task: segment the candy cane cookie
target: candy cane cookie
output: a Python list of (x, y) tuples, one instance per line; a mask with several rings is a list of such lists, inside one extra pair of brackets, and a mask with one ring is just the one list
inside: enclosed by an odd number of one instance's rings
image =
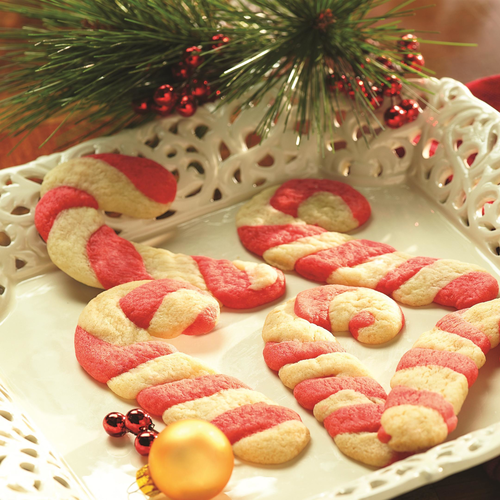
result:
[(301, 406), (312, 411), (317, 420), (322, 422), (340, 450), (349, 457), (373, 466), (384, 466), (402, 457), (377, 439), (377, 433), (386, 396), (385, 392), (359, 360), (345, 351), (330, 332), (349, 330), (360, 341), (376, 344), (392, 339), (402, 328), (404, 321), (402, 313), (398, 305), (388, 297), (372, 290), (333, 285), (327, 285), (299, 293), (296, 297), (277, 307), (267, 316), (262, 333), (265, 342), (264, 359), (269, 368), (277, 372), (284, 385), (292, 390), (295, 397)]
[(155, 415), (161, 415), (166, 424), (189, 418), (198, 418), (212, 422), (224, 432), (232, 444), (235, 455), (244, 460), (264, 464), (276, 464), (285, 462), (297, 456), (309, 442), (309, 432), (296, 412), (279, 405), (235, 378), (218, 373), (200, 360), (178, 351), (175, 347), (159, 339), (168, 339), (181, 334), (198, 335), (206, 333), (214, 327), (218, 317), (219, 307), (217, 301), (209, 294), (181, 281), (165, 280), (130, 282), (105, 291), (89, 302), (80, 316), (75, 334), (75, 351), (78, 362), (91, 377), (107, 385), (117, 395), (126, 399), (136, 399), (143, 408)]
[(457, 425), (457, 416), (461, 409), (468, 392), (478, 375), (478, 369), (485, 364), (485, 353), (499, 344), (500, 299), (476, 305), (472, 308), (451, 313), (443, 317), (432, 330), (423, 334), (414, 345), (402, 358), (391, 381), (392, 391), (389, 393), (381, 419), (381, 427), (378, 433), (379, 439), (397, 451), (414, 452), (424, 450), (444, 441)]
[(369, 203), (350, 186), (345, 185), (345, 196), (338, 187), (334, 195), (330, 180), (304, 179), (290, 181), (277, 188), (273, 187), (263, 191), (243, 206), (236, 217), (238, 233), (243, 245), (250, 251), (264, 258), (267, 263), (284, 271), (295, 271), (303, 277), (318, 282), (371, 288), (388, 295), (397, 301), (412, 306), (424, 306), (433, 302), (462, 309), (497, 297), (499, 289), (496, 279), (486, 271), (478, 266), (454, 260), (412, 256), (401, 252), (386, 244), (362, 239), (355, 239), (340, 232), (358, 227), (369, 217)]
[(100, 154), (74, 159), (59, 165), (45, 176), (41, 189), (42, 197), (36, 208), (35, 223), (38, 231), (47, 244), (48, 253), (54, 263), (62, 270), (75, 279), (89, 286), (107, 289), (130, 281), (167, 278), (183, 280), (214, 295), (223, 305), (239, 309), (256, 307), (276, 299), (284, 293), (285, 283), (283, 273), (267, 265), (238, 261), (218, 260), (201, 256), (189, 256), (130, 242), (116, 235), (112, 229), (105, 225), (100, 210), (117, 212), (134, 217), (153, 218), (165, 213), (175, 197), (176, 183), (172, 174), (155, 162), (147, 159), (114, 154)]

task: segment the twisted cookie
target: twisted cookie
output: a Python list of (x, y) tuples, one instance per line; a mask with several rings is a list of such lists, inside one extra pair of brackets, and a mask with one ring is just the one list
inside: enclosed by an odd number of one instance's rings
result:
[(183, 280), (214, 295), (223, 305), (237, 309), (255, 307), (276, 299), (284, 293), (285, 285), (283, 273), (266, 265), (238, 261), (218, 260), (201, 256), (189, 256), (130, 242), (116, 235), (112, 229), (104, 224), (103, 218), (98, 209), (117, 212), (134, 217), (153, 218), (164, 213), (174, 199), (176, 191), (176, 183), (173, 175), (157, 163), (150, 160), (115, 154), (100, 154), (71, 160), (61, 164), (46, 175), (41, 188), (42, 197), (36, 208), (35, 223), (40, 234), (47, 243), (48, 252), (53, 262), (62, 270), (75, 279), (90, 286), (107, 289), (117, 285), (136, 280), (169, 278)]
[(377, 436), (386, 393), (357, 358), (347, 353), (327, 330), (340, 331), (349, 329), (356, 338), (365, 342), (378, 343), (387, 341), (399, 332), (403, 325), (403, 316), (397, 304), (387, 297), (372, 290), (330, 285), (302, 292), (296, 297), (277, 307), (267, 316), (263, 330), (265, 363), (273, 370), (277, 371), (282, 382), (292, 390), (298, 402), (308, 410), (312, 410), (317, 420), (323, 423), (339, 448), (346, 455), (369, 465), (384, 466), (401, 457), (386, 445), (379, 442)]
[(485, 353), (499, 344), (500, 299), (480, 304), (468, 309), (451, 313), (443, 317), (432, 330), (423, 334), (414, 345), (402, 358), (391, 381), (392, 390), (387, 399), (381, 421), (382, 426), (378, 433), (379, 439), (397, 451), (413, 452), (423, 450), (443, 442), (457, 424), (457, 415), (461, 409), (470, 387), (476, 380), (478, 372), (485, 362)]
[[(368, 202), (351, 187), (344, 185), (344, 192), (338, 186), (334, 197), (329, 185), (334, 181), (306, 179), (291, 181), (278, 188), (270, 188), (261, 192), (241, 208), (236, 219), (238, 233), (243, 244), (250, 251), (264, 258), (266, 262), (285, 271), (294, 270), (304, 277), (313, 281), (371, 288), (388, 295), (399, 302), (412, 306), (423, 306), (433, 302), (461, 309), (496, 298), (499, 288), (495, 278), (478, 266), (453, 260), (411, 256), (397, 251), (389, 245), (362, 239), (356, 240), (349, 236), (332, 231), (345, 231), (361, 225), (369, 216)], [(306, 198), (315, 189), (314, 209), (301, 210), (313, 197)], [(326, 224), (330, 217), (335, 224)]]
[(161, 415), (167, 425), (176, 421), (189, 418), (200, 418), (211, 422), (224, 432), (232, 444), (235, 455), (245, 460), (265, 464), (277, 464), (290, 460), (299, 454), (309, 441), (309, 432), (296, 413), (275, 403), (262, 394), (254, 391), (237, 379), (218, 373), (207, 365), (193, 357), (177, 351), (175, 347), (156, 338), (171, 338), (182, 333), (194, 335), (206, 333), (215, 326), (219, 309), (217, 301), (208, 294), (188, 284), (173, 280), (158, 280), (127, 283), (102, 293), (89, 303), (80, 316), (75, 334), (75, 351), (79, 364), (96, 380), (106, 384), (116, 394), (126, 399), (136, 399), (143, 408), (155, 415)]

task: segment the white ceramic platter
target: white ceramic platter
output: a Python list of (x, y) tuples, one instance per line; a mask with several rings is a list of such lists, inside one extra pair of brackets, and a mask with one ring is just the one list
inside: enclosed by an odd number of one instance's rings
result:
[[(0, 328), (0, 374), (18, 407), (6, 409), (0, 397), (0, 499), (70, 499), (123, 500), (143, 498), (134, 485), (135, 473), (146, 461), (135, 452), (131, 438), (107, 438), (100, 422), (111, 411), (127, 412), (135, 404), (120, 399), (81, 370), (74, 356), (73, 335), (78, 317), (85, 305), (99, 292), (78, 283), (49, 265), (42, 243), (32, 228), (32, 210), (37, 201), (37, 184), (25, 178), (38, 178), (63, 159), (91, 152), (117, 151), (151, 157), (179, 173), (179, 196), (172, 208), (174, 216), (155, 222), (111, 221), (127, 237), (156, 244), (172, 251), (221, 258), (259, 261), (241, 246), (233, 223), (241, 199), (282, 179), (309, 175), (342, 178), (360, 190), (371, 202), (373, 216), (367, 224), (355, 232), (358, 237), (384, 242), (410, 254), (452, 258), (479, 264), (500, 279), (498, 264), (498, 190), (495, 167), (499, 155), (496, 138), (500, 116), (472, 97), (464, 87), (450, 80), (428, 82), (435, 94), (429, 97), (432, 104), (418, 121), (399, 130), (383, 132), (368, 148), (357, 132), (358, 124), (347, 115), (344, 123), (336, 128), (337, 154), (318, 155), (314, 136), (297, 150), (292, 136), (275, 130), (269, 139), (249, 150), (246, 138), (254, 129), (262, 110), (252, 110), (232, 121), (231, 110), (219, 110), (216, 116), (203, 109), (191, 121), (173, 117), (135, 131), (86, 143), (60, 155), (44, 158), (26, 166), (0, 172), (3, 194), (0, 198), (0, 229), (10, 238), (10, 244), (0, 248), (4, 315)], [(171, 341), (179, 350), (204, 360), (222, 373), (235, 376), (275, 401), (298, 412), (311, 431), (311, 444), (294, 462), (281, 466), (259, 467), (237, 462), (232, 478), (221, 498), (236, 500), (386, 499), (479, 463), (500, 453), (500, 377), (498, 352), (491, 352), (459, 416), (459, 424), (448, 443), (376, 472), (343, 456), (315, 418), (301, 407), (263, 361), (261, 330), (266, 315), (276, 304), (249, 311), (223, 311), (217, 329), (204, 337), (181, 337)], [(361, 346), (348, 335), (338, 337), (344, 348), (362, 360), (386, 389), (399, 360), (420, 334), (429, 329), (449, 310), (436, 305), (418, 309), (403, 307), (407, 324), (396, 340), (377, 348)], [(48, 459), (64, 469), (64, 461), (69, 465), (56, 493), (43, 473), (46, 456), (43, 451), (23, 455), (22, 445), (15, 449), (12, 429), (2, 431), (2, 419), (15, 423), (19, 411), (25, 412), (36, 425), (33, 434), (43, 433), (56, 451)], [(289, 272), (286, 299), (317, 285)], [(219, 156), (221, 140), (233, 153), (222, 162)], [(210, 128), (203, 140), (193, 132), (201, 123)], [(30, 211), (20, 216), (10, 213), (22, 205)], [(274, 159), (272, 166), (259, 165), (266, 156)], [(434, 154), (428, 152), (432, 141), (440, 142)], [(191, 166), (195, 160), (202, 166), (201, 171)]]

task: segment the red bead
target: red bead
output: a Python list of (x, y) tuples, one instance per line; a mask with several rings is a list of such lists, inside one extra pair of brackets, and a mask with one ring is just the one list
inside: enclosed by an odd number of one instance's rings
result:
[(181, 98), (175, 110), (182, 116), (187, 117), (191, 116), (196, 112), (197, 106), (195, 97), (191, 95), (185, 95), (181, 97)]
[(418, 102), (412, 99), (403, 99), (399, 105), (402, 109), (406, 111), (407, 122), (412, 122), (416, 120), (422, 110), (421, 109)]
[(408, 34), (401, 37), (401, 40), (398, 41), (398, 47), (402, 50), (404, 50), (414, 52), (418, 51), (420, 47), (420, 45), (417, 38), (412, 34)]
[(406, 111), (399, 106), (395, 105), (387, 109), (384, 115), (384, 120), (388, 127), (393, 128), (398, 128), (402, 126), (406, 123)]
[(376, 58), (377, 63), (378, 62), (389, 69), (393, 69), (394, 67), (394, 66), (391, 59), (385, 56), (380, 56)]
[(133, 433), (136, 434), (148, 429), (152, 426), (152, 420), (150, 416), (140, 408), (136, 408), (129, 411), (126, 415), (125, 424), (128, 430)]
[(175, 109), (169, 106), (159, 106), (154, 103), (150, 106), (152, 112), (154, 112), (160, 116), (164, 117), (169, 116), (173, 111)]
[(402, 88), (402, 84), (399, 78), (398, 78), (394, 75), (392, 75), (386, 78), (387, 82), (384, 87), (384, 95), (389, 96), (395, 96), (400, 94)]
[(217, 42), (212, 45), (212, 49), (216, 49), (230, 42), (230, 38), (221, 33), (219, 33), (211, 37), (213, 42)]
[(425, 65), (425, 61), (422, 55), (420, 54), (405, 54), (404, 57), (404, 63), (413, 68), (416, 69)]
[(125, 435), (128, 431), (125, 423), (126, 419), (125, 415), (118, 412), (112, 412), (105, 416), (103, 420), (103, 426), (106, 433), (113, 437), (121, 437)]
[(178, 100), (178, 95), (172, 86), (167, 84), (164, 84), (157, 89), (154, 94), (154, 100), (155, 104), (159, 107), (168, 107), (171, 109), (173, 109)]
[(193, 79), (191, 85), (191, 94), (203, 102), (205, 100), (209, 97), (211, 93), (211, 89), (207, 81), (200, 80), (196, 79)]
[(220, 96), (221, 95), (221, 91), (219, 90), (214, 91), (211, 95), (207, 100), (209, 102), (213, 102), (217, 100)]
[(370, 97), (370, 102), (372, 106), (374, 109), (378, 109), (383, 103), (384, 102), (384, 98), (383, 94), (384, 92), (382, 88), (375, 86), (371, 86), (371, 90), (374, 95), (370, 94), (368, 94), (369, 99)]
[(149, 453), (152, 445), (154, 441), (158, 435), (158, 432), (154, 430), (147, 430), (149, 431), (144, 431), (138, 434), (135, 439), (134, 444), (135, 448), (140, 455), (147, 456)]
[(187, 80), (189, 77), (191, 73), (191, 68), (184, 63), (180, 62), (172, 67), (172, 76), (178, 80)]
[(201, 56), (201, 47), (193, 46), (186, 49), (184, 55), (184, 60), (185, 64), (191, 68), (196, 68), (205, 60)]
[(149, 99), (144, 99), (146, 100), (133, 100), (132, 103), (132, 107), (135, 113), (143, 115), (148, 113), (149, 111), (150, 113), (150, 104), (151, 104)]

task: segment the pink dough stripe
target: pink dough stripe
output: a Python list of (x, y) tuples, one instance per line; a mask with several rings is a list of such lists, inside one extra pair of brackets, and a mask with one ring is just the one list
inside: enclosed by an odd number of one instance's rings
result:
[(181, 334), (193, 336), (204, 335), (212, 331), (217, 323), (219, 315), (219, 308), (214, 305), (208, 305), (203, 311), (198, 314), (193, 323), (184, 330)]
[(456, 352), (441, 351), (430, 349), (418, 348), (414, 348), (407, 351), (401, 359), (396, 369), (398, 371), (419, 366), (436, 366), (445, 367), (463, 375), (467, 378), (469, 388), (474, 383), (478, 375), (478, 369), (476, 365), (471, 359), (464, 355)]
[(280, 297), (285, 291), (285, 281), (284, 274), (279, 270), (277, 270), (278, 277), (275, 283), (265, 288), (258, 290), (249, 289), (251, 284), (247, 273), (235, 267), (233, 263), (228, 260), (218, 260), (202, 256), (193, 256), (206, 283), (208, 290), (225, 306), (236, 309), (243, 309), (257, 307), (272, 301)]
[(232, 445), (244, 438), (259, 432), (269, 429), (287, 421), (301, 421), (300, 416), (295, 412), (287, 408), (280, 406), (268, 405), (265, 403), (256, 403), (242, 406), (224, 413), (215, 418), (211, 423), (218, 427), (228, 438)]
[(454, 413), (453, 407), (450, 403), (446, 401), (442, 395), (431, 391), (419, 390), (403, 386), (396, 386), (389, 394), (384, 407), (384, 412), (392, 407), (403, 405), (423, 406), (437, 411), (442, 417), (448, 428), (448, 432), (452, 432), (456, 427), (458, 420)]
[(175, 178), (171, 173), (155, 161), (145, 158), (128, 156), (119, 154), (96, 154), (87, 156), (87, 157), (102, 161), (115, 168), (126, 176), (134, 185), (139, 191), (152, 200), (164, 204), (171, 203), (175, 198), (176, 190), (177, 186)]
[(314, 254), (303, 257), (296, 262), (295, 269), (298, 273), (307, 279), (320, 282), (325, 282), (332, 272), (340, 268), (347, 267), (353, 267), (368, 261), (372, 258), (377, 256), (395, 252), (394, 248), (386, 244), (365, 240), (352, 240), (330, 249), (320, 251)]
[(160, 416), (171, 407), (201, 398), (211, 396), (223, 390), (236, 389), (244, 388), (249, 390), (249, 387), (233, 377), (221, 374), (209, 375), (191, 379), (185, 379), (165, 384), (149, 387), (143, 390), (138, 394), (137, 399), (140, 406), (152, 414)]
[(242, 226), (238, 228), (238, 234), (243, 245), (250, 251), (260, 256), (267, 250), (276, 246), (287, 244), (302, 238), (313, 236), (326, 232), (325, 229), (311, 225), (301, 224), (291, 224), (287, 225), (272, 225), (250, 226)]
[(136, 343), (128, 346), (117, 346), (96, 338), (78, 325), (75, 332), (75, 351), (77, 359), (80, 364), (89, 375), (101, 383), (106, 383), (111, 379), (136, 367), (150, 360), (177, 352), (175, 347), (167, 343), (161, 341)]
[(285, 365), (307, 359), (313, 359), (324, 354), (336, 352), (345, 352), (345, 349), (337, 342), (310, 342), (290, 341), (278, 342), (280, 343), (271, 342), (267, 342), (263, 351), (264, 359), (268, 367), (274, 371), (278, 371)]
[(120, 237), (108, 226), (101, 226), (88, 240), (86, 249), (90, 267), (95, 273), (98, 280), (106, 290), (115, 286), (133, 281), (152, 279), (146, 270), (141, 256), (132, 243)]
[(195, 291), (201, 294), (209, 295), (186, 282), (171, 280), (167, 279), (165, 280), (155, 280), (137, 287), (120, 299), (119, 305), (127, 318), (140, 328), (147, 329), (149, 326), (153, 317), (160, 306), (165, 296), (181, 289), (186, 289)]
[(351, 211), (353, 216), (361, 225), (370, 217), (371, 209), (369, 204), (365, 197), (349, 185), (337, 181), (322, 179), (293, 179), (284, 183), (275, 193), (270, 201), (270, 205), (278, 210), (294, 217), (298, 217), (298, 209), (301, 203), (314, 194), (320, 192), (328, 192), (341, 198), (348, 206)]
[(353, 337), (357, 340), (359, 336), (359, 330), (367, 327), (375, 323), (376, 319), (372, 313), (368, 311), (361, 311), (351, 318), (349, 322), (349, 330)]
[(471, 307), (476, 304), (492, 300), (497, 297), (499, 290), (498, 282), (493, 276), (485, 272), (471, 272), (460, 276), (452, 281), (438, 292), (434, 300), (434, 302), (444, 306), (454, 307), (458, 309), (462, 309)]
[(377, 285), (376, 290), (389, 296), (392, 296), (393, 292), (397, 290), (407, 281), (419, 272), (423, 268), (432, 264), (438, 260), (437, 258), (421, 257), (415, 257), (408, 260), (395, 269), (389, 272), (381, 279)]
[(98, 209), (98, 204), (94, 197), (84, 191), (71, 187), (65, 186), (61, 186), (48, 191), (37, 204), (35, 214), (35, 224), (37, 229), (44, 241), (48, 240), (50, 231), (57, 217), (61, 211), (73, 208), (88, 207)]
[(314, 406), (321, 401), (338, 392), (344, 390), (352, 390), (360, 393), (369, 398), (379, 398), (385, 400), (387, 396), (385, 391), (380, 384), (370, 377), (325, 377), (305, 380), (297, 385), (293, 392), (294, 396), (301, 406), (309, 410), (313, 410)]
[(491, 348), (491, 344), (489, 338), (479, 329), (464, 319), (463, 316), (464, 311), (459, 311), (457, 312), (451, 313), (443, 317), (436, 325), (436, 327), (446, 332), (452, 333), (472, 341), (476, 345), (482, 350), (484, 354), (487, 354)]
[(338, 285), (324, 285), (326, 286), (318, 287), (300, 292), (295, 299), (294, 311), (297, 316), (306, 320), (331, 332), (331, 325), (329, 311), (331, 301), (337, 296), (354, 288)]
[(343, 407), (329, 415), (324, 421), (324, 425), (329, 434), (333, 438), (340, 434), (349, 433), (372, 432), (377, 432), (380, 427), (380, 419), (385, 405), (379, 404), (364, 404), (362, 405), (352, 405)]

